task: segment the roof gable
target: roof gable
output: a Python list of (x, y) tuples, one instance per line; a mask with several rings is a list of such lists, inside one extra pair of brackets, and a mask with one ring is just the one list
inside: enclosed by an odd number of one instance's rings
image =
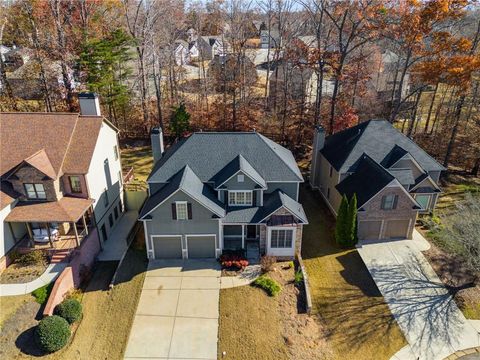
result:
[(216, 188), (218, 188), (225, 183), (235, 175), (240, 172), (241, 172), (247, 176), (253, 181), (263, 188), (266, 188), (266, 182), (262, 177), (244, 157), (241, 154), (237, 156), (221, 170), (214, 176), (213, 180)]
[(36, 153), (25, 159), (24, 162), (35, 168), (52, 179), (55, 179), (57, 175), (44, 149), (41, 149)]
[(364, 153), (368, 154), (373, 160), (379, 163), (384, 162), (385, 166), (390, 162), (390, 157), (394, 158), (399, 156), (402, 151), (408, 152), (417, 163), (426, 171), (439, 171), (446, 170), (441, 165), (410, 139), (396, 129), (387, 120), (371, 120), (328, 137), (325, 142), (325, 145), (321, 152), (338, 172), (348, 172), (350, 169)]

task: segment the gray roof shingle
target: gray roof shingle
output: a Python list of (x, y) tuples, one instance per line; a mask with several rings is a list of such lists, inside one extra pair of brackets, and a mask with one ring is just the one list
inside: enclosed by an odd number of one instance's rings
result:
[(304, 182), (293, 155), (290, 151), (256, 132), (197, 132), (169, 148), (164, 155), (155, 165), (147, 181), (152, 182), (166, 182), (184, 166), (188, 165), (195, 173), (202, 182), (213, 182), (216, 175), (238, 156), (242, 155), (266, 182), (274, 182), (293, 181)]
[(262, 177), (241, 154), (236, 157), (221, 170), (215, 175), (213, 179), (215, 188), (217, 188), (225, 182), (239, 171), (241, 171), (248, 176), (255, 182), (263, 188), (266, 188), (266, 182)]
[(351, 168), (364, 153), (371, 157), (375, 162), (380, 163), (386, 167), (401, 155), (402, 150), (410, 154), (425, 171), (442, 171), (446, 169), (429, 155), (409, 138), (404, 135), (396, 129), (387, 120), (370, 120), (326, 138), (325, 145), (321, 152), (335, 169), (340, 172), (348, 172)]

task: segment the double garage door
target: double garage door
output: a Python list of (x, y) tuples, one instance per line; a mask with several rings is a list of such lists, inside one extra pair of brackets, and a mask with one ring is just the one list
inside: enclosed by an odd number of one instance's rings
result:
[(215, 258), (215, 235), (185, 235), (157, 236), (153, 235), (152, 240), (155, 259), (182, 259), (182, 238), (183, 236), (186, 246), (187, 257), (191, 259), (194, 258)]
[[(383, 239), (395, 239), (406, 238), (408, 237), (410, 222), (409, 220), (384, 220), (384, 232)], [(376, 221), (359, 221), (358, 234), (359, 240), (373, 240), (380, 239), (380, 234), (382, 227), (382, 221)]]

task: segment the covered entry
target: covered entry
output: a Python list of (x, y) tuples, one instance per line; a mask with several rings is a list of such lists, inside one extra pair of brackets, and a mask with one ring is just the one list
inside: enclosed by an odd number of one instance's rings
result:
[(358, 239), (361, 240), (373, 240), (378, 239), (380, 238), (381, 224), (382, 222), (379, 220), (374, 220), (370, 221), (362, 220), (364, 221), (359, 221), (358, 228)]
[(400, 238), (408, 238), (410, 220), (388, 220), (385, 224), (386, 229), (385, 230), (385, 238), (391, 239)]
[(152, 235), (152, 241), (155, 259), (182, 259), (182, 246), (181, 242), (182, 236), (180, 235)]
[(188, 258), (192, 259), (197, 258), (216, 258), (216, 235), (186, 235), (187, 246), (188, 252)]

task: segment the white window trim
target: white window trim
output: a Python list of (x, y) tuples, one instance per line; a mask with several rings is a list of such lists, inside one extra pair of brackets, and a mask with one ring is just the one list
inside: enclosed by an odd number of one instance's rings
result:
[[(429, 210), (431, 204), (432, 198), (432, 194), (428, 193), (424, 193), (426, 194), (415, 194), (415, 196), (414, 197), (418, 204), (421, 208), (420, 210), (424, 211), (425, 210)], [(421, 204), (417, 201), (417, 197), (421, 196), (427, 196), (428, 198), (428, 202), (426, 207), (425, 208), (421, 207)]]
[[(176, 220), (188, 220), (188, 202), (186, 201), (177, 201), (175, 202), (176, 208)], [(185, 205), (186, 209), (185, 214), (185, 218), (179, 218), (179, 205)]]
[[(228, 205), (233, 207), (238, 206), (252, 206), (253, 204), (253, 190), (228, 190), (227, 197)], [(230, 193), (250, 193), (251, 195), (250, 199), (251, 199), (250, 203), (240, 204), (231, 204), (230, 201)], [(236, 194), (235, 197), (236, 199)]]
[[(267, 227), (267, 234), (268, 232), (267, 241), (267, 254), (274, 256), (285, 256), (287, 257), (295, 255), (296, 237), (297, 227), (274, 226), (272, 227)], [(271, 248), (271, 234), (272, 230), (293, 230), (292, 237), (292, 246), (289, 248)]]

